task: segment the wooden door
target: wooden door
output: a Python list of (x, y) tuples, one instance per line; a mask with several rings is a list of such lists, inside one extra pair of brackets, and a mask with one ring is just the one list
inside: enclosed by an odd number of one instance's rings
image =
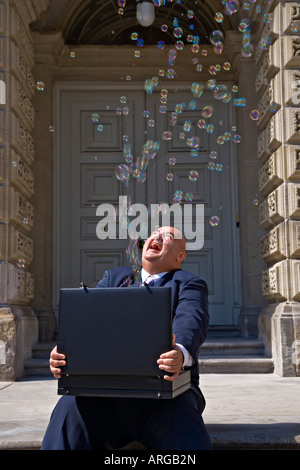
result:
[[(161, 107), (161, 89), (147, 95), (142, 85), (136, 91), (131, 88), (99, 87), (95, 89), (77, 89), (75, 84), (72, 91), (63, 86), (58, 95), (56, 163), (56, 210), (54, 303), (57, 304), (59, 287), (77, 287), (81, 281), (90, 286), (96, 285), (106, 269), (129, 264), (126, 252), (130, 239), (99, 239), (96, 234), (99, 217), (95, 214), (99, 205), (107, 204), (118, 208), (120, 194), (128, 197), (128, 204), (138, 202), (148, 206), (164, 202), (172, 206), (174, 192), (180, 189), (187, 200), (183, 199), (182, 203), (193, 204), (203, 204), (205, 209), (204, 244), (202, 250), (190, 250), (182, 268), (200, 275), (209, 284), (211, 324), (220, 325), (236, 324), (239, 307), (238, 235), (235, 223), (236, 205), (234, 144), (227, 142), (217, 145), (215, 136), (231, 130), (232, 118), (224, 104), (212, 99), (210, 95), (204, 95), (191, 105), (191, 92), (183, 86), (168, 91), (166, 110)], [(131, 176), (127, 184), (117, 179), (115, 172), (117, 165), (128, 164), (124, 159), (124, 144), (130, 145), (134, 162), (140, 156), (144, 143), (150, 141), (160, 143), (159, 151), (148, 163), (145, 180), (141, 182)], [(207, 106), (213, 106), (213, 113), (205, 122), (214, 125), (214, 133), (210, 133), (199, 124), (202, 110)], [(189, 137), (199, 137), (199, 150), (197, 156), (191, 156), (191, 147), (186, 144)], [(211, 226), (210, 219), (215, 216), (219, 217), (219, 224)], [(172, 132), (172, 140), (164, 140), (163, 132)], [(182, 107), (175, 121), (172, 115), (178, 108), (179, 103)], [(194, 180), (190, 176), (191, 171), (199, 173)], [(210, 156), (212, 151), (219, 153), (215, 159)], [(192, 200), (188, 199), (187, 193), (192, 193)], [(167, 178), (168, 172), (174, 176)]]

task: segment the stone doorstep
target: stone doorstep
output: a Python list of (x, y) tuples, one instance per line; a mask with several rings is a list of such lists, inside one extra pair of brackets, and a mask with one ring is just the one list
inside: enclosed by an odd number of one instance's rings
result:
[[(211, 337), (203, 344), (200, 351), (199, 360), (200, 373), (272, 373), (274, 368), (272, 358), (264, 357), (264, 347), (262, 342), (256, 339), (235, 337)], [(26, 376), (50, 376), (49, 363), (49, 358), (50, 352), (55, 345), (55, 341), (50, 343), (45, 342), (34, 345), (33, 350), (33, 357), (25, 362), (25, 372)]]
[[(221, 424), (207, 424), (206, 426), (213, 445), (213, 450), (300, 450), (300, 440), (297, 434), (299, 430), (295, 429), (295, 425), (287, 423), (283, 423), (278, 425), (272, 429), (267, 425), (255, 424)], [(0, 450), (40, 450), (42, 440), (26, 440), (25, 436), (23, 440), (0, 442)], [(117, 450), (147, 450), (139, 441), (132, 441), (122, 448)]]

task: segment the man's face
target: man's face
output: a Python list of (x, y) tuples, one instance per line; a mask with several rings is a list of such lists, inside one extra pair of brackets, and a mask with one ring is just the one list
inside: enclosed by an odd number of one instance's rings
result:
[(150, 270), (157, 272), (155, 273), (178, 269), (185, 257), (185, 242), (183, 237), (179, 230), (175, 229), (172, 227), (161, 227), (153, 232), (146, 241), (143, 248), (143, 266), (149, 273), (154, 274)]

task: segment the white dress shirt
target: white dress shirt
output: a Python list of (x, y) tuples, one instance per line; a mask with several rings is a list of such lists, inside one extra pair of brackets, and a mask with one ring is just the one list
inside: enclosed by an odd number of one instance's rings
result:
[[(182, 366), (183, 368), (185, 367), (189, 367), (192, 365), (193, 361), (192, 357), (185, 347), (181, 344), (175, 343), (180, 349), (183, 353), (184, 359)], [(142, 285), (146, 281), (149, 276), (153, 279), (154, 279), (154, 283), (157, 279), (159, 279), (166, 274), (167, 274), (167, 272), (157, 273), (158, 274), (151, 275), (146, 271), (142, 267), (141, 275)]]

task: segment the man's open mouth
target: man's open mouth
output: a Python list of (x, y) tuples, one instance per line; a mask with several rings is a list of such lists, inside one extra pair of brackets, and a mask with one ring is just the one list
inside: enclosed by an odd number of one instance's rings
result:
[(153, 240), (150, 244), (148, 249), (150, 249), (160, 252), (162, 249), (163, 244), (162, 243), (160, 240)]

